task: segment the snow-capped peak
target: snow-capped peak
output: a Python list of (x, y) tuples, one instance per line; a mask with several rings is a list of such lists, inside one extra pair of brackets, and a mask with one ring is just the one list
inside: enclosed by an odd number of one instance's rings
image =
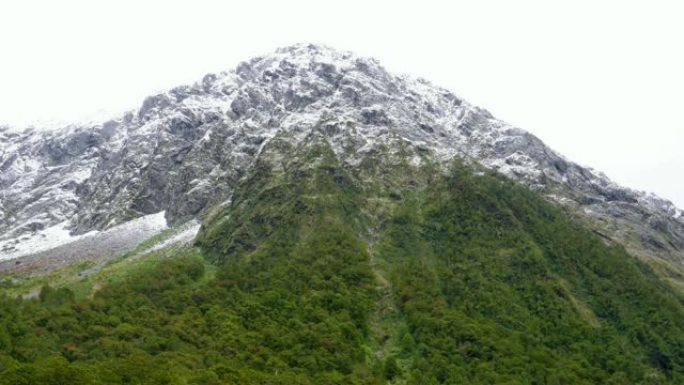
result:
[[(442, 163), (456, 156), (470, 158), (563, 202), (572, 202), (594, 214), (624, 222), (628, 236), (675, 248), (679, 254), (684, 250), (684, 220), (680, 211), (665, 200), (618, 186), (600, 173), (568, 161), (531, 134), (499, 120), (483, 109), (469, 104), (451, 92), (420, 79), (388, 73), (376, 60), (318, 45), (298, 44), (240, 63), (234, 70), (204, 76), (200, 81), (145, 98), (138, 110), (121, 114), (118, 118), (97, 124), (73, 125), (54, 131), (24, 131), (0, 130), (0, 185), (0, 241), (36, 232), (67, 221), (70, 229), (78, 233), (105, 229), (141, 216), (165, 211), (170, 224), (193, 220), (214, 204), (224, 201), (235, 185), (250, 169), (266, 145), (277, 137), (296, 142), (306, 140), (311, 132), (322, 132), (335, 151), (351, 168), (359, 165), (364, 156), (383, 147), (391, 147), (400, 142), (429, 154)], [(417, 165), (421, 157), (414, 157), (409, 162)]]

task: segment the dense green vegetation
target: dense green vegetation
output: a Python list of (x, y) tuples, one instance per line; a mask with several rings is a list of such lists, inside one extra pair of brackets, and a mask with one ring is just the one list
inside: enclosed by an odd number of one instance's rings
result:
[(456, 167), (452, 175), (421, 194), (408, 193), (389, 221), (378, 253), (387, 263), (399, 305), (406, 317), (409, 333), (400, 356), (413, 360), (416, 383), (424, 383), (427, 376), (437, 383), (546, 384), (589, 384), (682, 383), (684, 370), (682, 302), (648, 269), (617, 247), (608, 247), (599, 239), (572, 223), (558, 210), (543, 202), (532, 193), (509, 182), (496, 179), (475, 177), (467, 169)]
[[(684, 384), (684, 308), (682, 298), (619, 246), (609, 246), (532, 192), (494, 175), (474, 175), (469, 167), (456, 163), (446, 175), (428, 162), (419, 168), (407, 165), (408, 154), (374, 153), (353, 170), (343, 165), (321, 138), (312, 137), (307, 146), (295, 149), (275, 139), (250, 174), (236, 189), (231, 204), (209, 217), (195, 247), (177, 250), (172, 257), (155, 259), (90, 293), (77, 283), (43, 288), (37, 298), (19, 300), (6, 295), (0, 298), (0, 384), (562, 384)], [(275, 156), (283, 151), (292, 155), (285, 159)]]

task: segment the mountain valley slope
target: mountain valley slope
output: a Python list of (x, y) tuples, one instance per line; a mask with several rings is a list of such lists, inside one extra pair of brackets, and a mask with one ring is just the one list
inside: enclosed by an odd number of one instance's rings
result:
[(684, 297), (619, 245), (607, 244), (574, 218), (523, 185), (457, 158), (445, 167), (421, 149), (395, 137), (396, 145), (380, 147), (366, 153), (337, 152), (325, 127), (319, 127), (295, 142), (291, 132), (281, 132), (263, 146), (255, 164), (235, 186), (230, 201), (212, 210), (198, 234), (196, 246), (156, 252), (138, 261), (149, 261), (113, 281), (111, 271), (104, 270), (98, 281), (43, 287), (34, 299), (17, 299), (0, 295), (0, 384), (124, 384), (235, 384), (678, 384), (684, 380)]

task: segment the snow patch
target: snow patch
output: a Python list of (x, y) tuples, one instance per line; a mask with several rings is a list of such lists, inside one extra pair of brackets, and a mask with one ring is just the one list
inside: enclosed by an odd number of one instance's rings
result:
[(0, 260), (14, 259), (20, 257), (46, 251), (81, 240), (95, 238), (100, 238), (109, 237), (115, 235), (120, 238), (135, 238), (137, 234), (155, 234), (167, 228), (167, 224), (164, 211), (140, 217), (113, 227), (105, 231), (92, 231), (85, 234), (77, 235), (70, 235), (68, 228), (69, 222), (65, 221), (30, 235), (3, 241), (0, 242)]
[(160, 242), (143, 251), (142, 254), (147, 254), (170, 246), (177, 245), (185, 245), (191, 243), (194, 239), (200, 229), (201, 225), (197, 220), (193, 220), (182, 226), (179, 232), (168, 238), (163, 240)]
[(72, 236), (67, 228), (69, 223), (67, 220), (56, 225), (37, 232), (36, 233), (18, 238), (0, 241), (0, 260), (12, 259), (26, 255), (48, 250), (64, 244), (70, 243), (77, 240), (94, 235), (98, 231), (92, 231), (82, 235)]

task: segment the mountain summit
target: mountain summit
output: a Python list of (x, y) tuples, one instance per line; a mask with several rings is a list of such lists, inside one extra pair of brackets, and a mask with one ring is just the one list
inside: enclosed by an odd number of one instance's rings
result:
[(357, 167), (366, 155), (386, 146), (393, 151), (409, 147), (411, 165), (427, 161), (446, 164), (456, 157), (475, 162), (521, 182), (583, 218), (606, 239), (622, 244), (649, 262), (657, 258), (659, 269), (679, 271), (684, 257), (684, 216), (672, 203), (656, 196), (620, 187), (600, 173), (568, 161), (534, 136), (493, 117), (490, 113), (425, 80), (390, 74), (376, 61), (322, 46), (302, 44), (284, 48), (239, 64), (234, 71), (207, 75), (199, 82), (146, 98), (138, 111), (129, 111), (118, 119), (93, 126), (68, 126), (61, 130), (0, 131), (0, 255), (13, 258), (36, 250), (32, 245), (49, 234), (60, 233), (66, 243), (75, 235), (101, 231), (143, 216), (164, 212), (169, 225), (177, 225), (201, 217), (209, 208), (228, 199), (239, 180), (252, 168), (264, 146), (277, 136), (296, 144), (306, 140), (312, 132), (321, 132), (348, 166)]

